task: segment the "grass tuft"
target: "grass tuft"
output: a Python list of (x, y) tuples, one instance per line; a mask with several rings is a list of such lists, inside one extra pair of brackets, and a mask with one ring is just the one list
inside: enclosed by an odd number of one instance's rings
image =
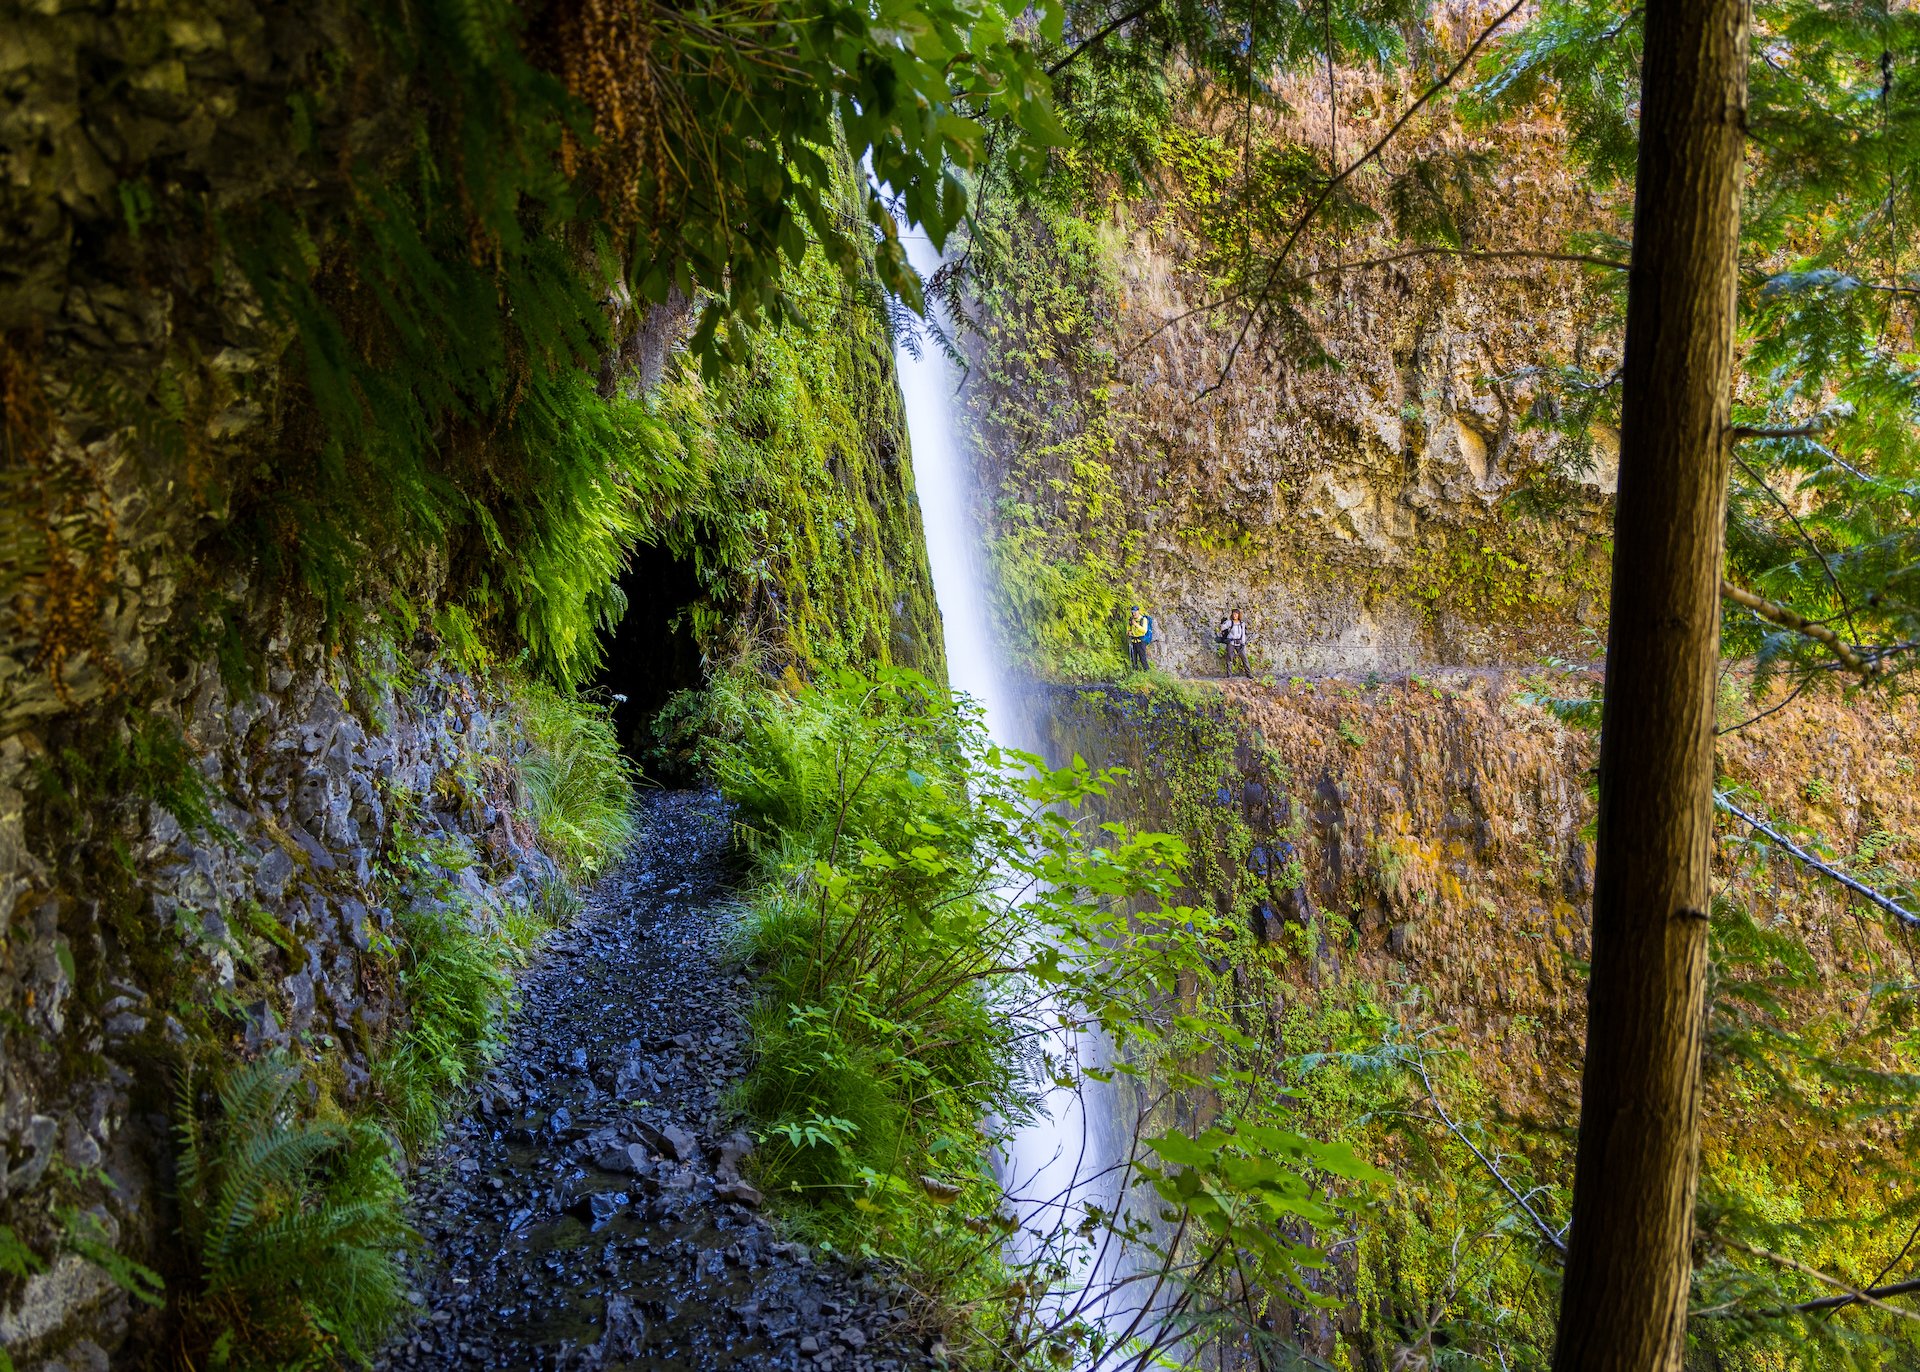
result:
[(622, 856), (638, 832), (633, 802), (634, 768), (621, 751), (609, 711), (604, 707), (536, 680), (523, 683), (515, 692), (531, 746), (518, 762), (529, 814), (538, 831), (541, 844), (575, 883), (589, 882), (605, 872)]
[(374, 1062), (375, 1091), (408, 1151), (418, 1153), (437, 1134), (449, 1097), (467, 1085), (480, 1067), (496, 1053), (514, 987), (506, 965), (519, 957), (516, 941), (506, 928), (489, 935), (473, 928), (467, 909), (455, 902), (423, 902), (397, 915), (399, 974), (407, 1008), (408, 1026)]

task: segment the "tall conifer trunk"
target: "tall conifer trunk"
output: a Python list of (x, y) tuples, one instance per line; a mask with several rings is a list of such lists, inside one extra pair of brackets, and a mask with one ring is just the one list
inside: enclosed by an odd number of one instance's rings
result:
[(1712, 805), (1712, 755), (1735, 314), (1736, 250), (1745, 121), (1748, 12), (1745, 0), (1651, 0), (1646, 4), (1641, 122), (1623, 383), (1623, 415), (1600, 777), (1592, 968), (1572, 1225), (1554, 1364), (1556, 1372), (1670, 1372), (1682, 1365), (1697, 1164)]

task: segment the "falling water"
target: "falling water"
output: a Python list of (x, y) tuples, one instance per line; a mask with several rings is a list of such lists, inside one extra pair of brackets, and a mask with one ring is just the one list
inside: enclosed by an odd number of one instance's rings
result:
[[(981, 539), (971, 517), (971, 479), (963, 456), (954, 413), (955, 386), (948, 360), (932, 340), (926, 340), (917, 359), (903, 344), (896, 347), (896, 361), (909, 431), (914, 478), (923, 518), (929, 562), (942, 621), (950, 686), (972, 697), (983, 709), (989, 734), (1004, 746), (1024, 746), (1015, 727), (1016, 714), (1008, 677), (995, 646), (988, 614), (985, 569), (979, 556)], [(925, 279), (939, 264), (939, 257), (925, 236), (914, 234), (905, 239), (914, 267)]]
[[(979, 703), (994, 742), (1037, 751), (991, 628), (981, 532), (972, 519), (972, 481), (956, 419), (956, 381), (946, 356), (929, 341), (916, 357), (903, 344), (895, 353), (910, 436), (913, 470), (925, 528), (929, 562), (942, 620), (950, 684)], [(1088, 1079), (1070, 1087), (1047, 1083), (1036, 1117), (1013, 1132), (998, 1163), (1002, 1183), (1023, 1222), (1014, 1257), (1036, 1258), (1048, 1235), (1066, 1235), (1091, 1205), (1113, 1214), (1131, 1141), (1119, 1121), (1115, 1088)], [(1115, 1337), (1146, 1332), (1135, 1287), (1116, 1288), (1129, 1265), (1115, 1243), (1098, 1244), (1069, 1257), (1073, 1270), (1054, 1307), (1056, 1313), (1072, 1310)], [(1063, 1027), (1055, 1030), (1045, 1051), (1072, 1076), (1072, 1066), (1101, 1068), (1109, 1061), (1104, 1035)], [(928, 239), (916, 234), (906, 239), (912, 263), (924, 280), (940, 263)], [(1057, 1016), (1049, 1005), (1042, 1010), (1050, 1020)]]

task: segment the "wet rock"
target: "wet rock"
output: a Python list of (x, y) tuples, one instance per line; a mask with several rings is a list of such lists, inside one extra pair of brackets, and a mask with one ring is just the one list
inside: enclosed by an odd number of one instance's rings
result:
[(681, 1163), (693, 1162), (698, 1153), (698, 1143), (689, 1131), (672, 1124), (658, 1128), (641, 1121), (637, 1126), (637, 1131), (645, 1142), (659, 1155)]
[(734, 1132), (716, 1149), (715, 1174), (721, 1181), (735, 1181), (741, 1177), (740, 1164), (751, 1154), (753, 1145), (749, 1136), (743, 1132)]
[(610, 1221), (629, 1204), (629, 1196), (623, 1192), (592, 1192), (578, 1197), (568, 1205), (564, 1213), (587, 1222), (596, 1229)]
[(35, 1185), (45, 1173), (53, 1158), (53, 1144), (58, 1132), (58, 1121), (48, 1115), (34, 1115), (29, 1118), (20, 1140), (26, 1160), (13, 1168), (6, 1175), (7, 1189), (12, 1192), (23, 1191)]
[(296, 870), (293, 858), (278, 846), (266, 849), (261, 855), (254, 874), (255, 889), (263, 899), (269, 902), (277, 901), (294, 875)]
[[(696, 894), (717, 890), (728, 820), (711, 797), (666, 793), (650, 799), (649, 868), (630, 867), (605, 881), (567, 937), (551, 941), (524, 981), (507, 1051), (479, 1087), (474, 1115), (450, 1126), (442, 1158), (425, 1162), (415, 1218), (425, 1240), (411, 1282), (427, 1301), (420, 1319), (384, 1352), (383, 1369), (608, 1368), (621, 1367), (771, 1369), (928, 1365), (904, 1327), (881, 1315), (909, 1299), (885, 1280), (814, 1262), (806, 1245), (782, 1241), (756, 1208), (761, 1194), (742, 1174), (752, 1143), (715, 1104), (744, 1061), (742, 1024), (754, 988), (724, 963), (730, 908)], [(675, 888), (685, 903), (652, 902), (648, 890)]]

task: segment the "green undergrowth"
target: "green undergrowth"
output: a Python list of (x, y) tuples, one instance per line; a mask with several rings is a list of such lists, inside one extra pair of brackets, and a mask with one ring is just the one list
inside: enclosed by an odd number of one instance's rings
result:
[[(522, 817), (565, 875), (524, 902), (479, 898), (480, 883), (499, 877), (471, 838), (429, 822), (426, 808), (483, 804), (489, 777), (445, 773), (425, 797), (391, 789), (384, 799), (392, 822), (366, 899), (392, 913), (386, 928), (372, 928), (362, 967), (366, 984), (391, 991), (394, 1006), (382, 1031), (364, 1030), (358, 1047), (368, 1055), (370, 1090), (348, 1093), (330, 1039), (310, 1035), (241, 1064), (205, 1047), (183, 1072), (175, 1113), (180, 1155), (178, 1199), (189, 1265), (180, 1301), (184, 1347), (194, 1366), (235, 1369), (317, 1369), (367, 1364), (404, 1304), (400, 1256), (413, 1240), (403, 1212), (406, 1162), (431, 1146), (455, 1101), (498, 1052), (514, 1002), (513, 972), (542, 934), (571, 915), (576, 889), (615, 862), (635, 837), (632, 779), (604, 707), (538, 682), (501, 679), (528, 743), (517, 763), (526, 801)], [(257, 909), (241, 921), (254, 952), (242, 948), (249, 977), (273, 951), (299, 949), (270, 913)], [(242, 1013), (222, 1000), (214, 1015)]]
[(1001, 1231), (985, 1121), (997, 1111), (1018, 1119), (1027, 1112), (1009, 1019), (994, 1016), (991, 970), (1012, 931), (991, 927), (968, 845), (979, 829), (964, 790), (963, 721), (925, 680), (885, 672), (876, 678), (845, 676), (794, 697), (735, 698), (745, 710), (716, 768), (763, 878), (741, 941), (763, 987), (752, 1017), (754, 1060), (733, 1102), (756, 1126), (758, 1179), (798, 1230), (824, 1246), (889, 1261), (914, 1275), (943, 1273), (941, 1296), (954, 1309), (987, 1302), (1008, 1277), (991, 1244)]
[[(1184, 1101), (1214, 1089), (1190, 1064), (1238, 1034), (1226, 1003), (1192, 999), (1190, 975), (1233, 937), (1213, 914), (1172, 902), (1186, 850), (1169, 836), (1091, 824), (1091, 806), (1120, 780), (1076, 761), (1062, 768), (990, 745), (973, 716), (915, 673), (836, 674), (793, 695), (751, 696), (715, 766), (761, 879), (741, 941), (763, 987), (752, 1018), (754, 1059), (732, 1102), (756, 1128), (758, 1180), (809, 1238), (893, 1266), (928, 1297), (958, 1360), (976, 1366), (1064, 1365), (1105, 1351), (1112, 1334), (1051, 1302), (1084, 1253), (1118, 1233), (1202, 1298), (1228, 1252), (1298, 1300), (1318, 1257), (1283, 1230), (1290, 1221), (1335, 1222), (1328, 1194), (1374, 1175), (1349, 1149), (1323, 1147), (1271, 1119), (1171, 1116), (1129, 1140), (1133, 1200), (1119, 1212), (1026, 1216), (1022, 1246), (1007, 1245), (1021, 1219), (1003, 1198), (990, 1161), (1047, 1084), (1083, 1091), (1107, 1080), (1130, 1092), (1159, 1081)], [(1110, 1068), (1044, 1048), (1060, 1021), (1105, 1033), (1116, 1051)], [(1210, 1329), (1220, 1310), (1203, 1303), (1190, 1327)]]
[[(1543, 1225), (1559, 1233), (1570, 1212), (1573, 1120), (1513, 1117), (1482, 1078), (1480, 1045), (1414, 976), (1378, 980), (1360, 971), (1356, 940), (1379, 925), (1373, 906), (1387, 850), (1333, 862), (1311, 820), (1319, 762), (1280, 754), (1230, 702), (1212, 693), (1104, 690), (1057, 696), (1056, 743), (1128, 762), (1134, 770), (1100, 802), (1102, 813), (1167, 827), (1190, 847), (1184, 898), (1219, 909), (1237, 936), (1222, 956), (1186, 969), (1193, 1003), (1231, 1004), (1243, 1038), (1175, 1029), (1164, 1050), (1180, 1060), (1209, 1054), (1222, 1085), (1201, 1111), (1280, 1120), (1374, 1160), (1391, 1179), (1355, 1212), (1322, 1289), (1332, 1318), (1333, 1365), (1353, 1372), (1395, 1366), (1544, 1370), (1550, 1365), (1561, 1267)], [(1788, 1307), (1830, 1293), (1791, 1264), (1796, 1262), (1864, 1287), (1894, 1263), (1916, 1223), (1910, 985), (1863, 934), (1847, 940), (1840, 966), (1821, 966), (1798, 931), (1750, 908), (1785, 889), (1778, 854), (1757, 843), (1722, 847), (1734, 867), (1712, 910), (1710, 1013), (1706, 1037), (1707, 1126), (1697, 1224), (1689, 1364), (1732, 1372), (1786, 1372), (1838, 1366), (1884, 1372), (1914, 1364), (1914, 1323), (1869, 1306), (1799, 1315)], [(1818, 988), (1843, 975), (1855, 989), (1847, 1016), (1812, 1009)], [(1248, 783), (1262, 785), (1273, 824), (1249, 822)], [(1278, 936), (1266, 943), (1237, 935), (1257, 923)], [(1376, 801), (1362, 792), (1346, 802), (1359, 814)]]
[[(1085, 691), (1056, 714), (1057, 729), (1076, 746), (1137, 759), (1137, 771), (1109, 808), (1164, 824), (1191, 844), (1190, 899), (1215, 904), (1238, 932), (1278, 922), (1292, 892), (1303, 887), (1315, 894), (1304, 921), (1289, 918), (1277, 946), (1241, 936), (1234, 956), (1190, 969), (1195, 1000), (1233, 1004), (1243, 1036), (1221, 1045), (1184, 1038), (1181, 1052), (1214, 1052), (1223, 1086), (1208, 1108), (1282, 1121), (1376, 1161), (1387, 1179), (1354, 1215), (1341, 1253), (1318, 1287), (1332, 1330), (1332, 1364), (1352, 1372), (1402, 1364), (1478, 1368), (1544, 1366), (1557, 1302), (1557, 1274), (1500, 1186), (1432, 1113), (1436, 1098), (1531, 1194), (1537, 1209), (1564, 1217), (1565, 1191), (1554, 1185), (1532, 1190), (1541, 1167), (1542, 1140), (1486, 1124), (1489, 1106), (1466, 1058), (1433, 1034), (1436, 1019), (1415, 985), (1376, 985), (1341, 970), (1340, 956), (1355, 927), (1346, 909), (1314, 888), (1308, 805), (1292, 766), (1241, 719), (1231, 702), (1213, 693)], [(1247, 781), (1262, 783), (1278, 825), (1256, 832), (1242, 802)], [(1272, 1357), (1286, 1354), (1286, 1339), (1267, 1336)], [(1253, 1283), (1251, 1300), (1271, 1299)]]
[[(687, 611), (695, 640), (715, 664), (740, 663), (775, 675), (791, 666), (801, 676), (862, 663), (908, 665), (938, 676), (940, 636), (893, 357), (893, 322), (879, 292), (849, 293), (823, 252), (813, 249), (790, 269), (791, 290), (809, 302), (811, 328), (729, 326), (743, 360), (717, 376), (703, 375), (688, 357), (671, 366), (657, 399), (659, 413), (705, 476), (700, 501), (663, 528), (663, 540), (694, 565), (703, 594)], [(840, 164), (843, 206), (852, 206), (853, 168)]]
[(188, 1343), (203, 1350), (198, 1366), (229, 1369), (314, 1368), (368, 1363), (403, 1305), (404, 1287), (395, 1254), (415, 1241), (401, 1211), (406, 1197), (387, 1137), (373, 1121), (311, 1117), (306, 1106), (303, 1073), (283, 1054), (274, 1054), (224, 1070), (211, 1093), (201, 1091), (192, 1073), (184, 1075), (177, 1109), (179, 1198), (182, 1234), (198, 1265), (199, 1289), (186, 1310)]
[[(985, 118), (1020, 132), (1013, 154), (1025, 162), (1058, 135), (1030, 42), (995, 3), (888, 3), (857, 12), (795, 0), (729, 23), (663, 9), (637, 38), (627, 14), (565, 4), (534, 13), (494, 0), (324, 0), (278, 63), (239, 82), (234, 158), (250, 171), (214, 209), (168, 156), (138, 154), (115, 165), (88, 222), (89, 250), (133, 272), (155, 312), (205, 307), (208, 273), (229, 276), (241, 360), (182, 344), (133, 377), (120, 350), (81, 365), (76, 390), (148, 449), (202, 523), (203, 613), (246, 632), (246, 608), (227, 599), (217, 572), (245, 566), (256, 583), (318, 607), (328, 635), (350, 642), (371, 605), (391, 592), (460, 607), (497, 648), (526, 648), (557, 681), (578, 682), (598, 663), (599, 634), (622, 608), (615, 580), (635, 539), (652, 539), (701, 497), (701, 472), (629, 378), (628, 342), (651, 304), (692, 300), (685, 340), (709, 378), (751, 365), (762, 338), (826, 323), (841, 298), (921, 301), (894, 216), (943, 242), (971, 207), (965, 172), (985, 156)], [(274, 412), (270, 447), (207, 449), (212, 418), (235, 404)], [(54, 576), (61, 540), (34, 539), (35, 575)], [(214, 98), (197, 71), (183, 76), (182, 98)], [(104, 80), (80, 98), (111, 104), (125, 95)], [(853, 166), (870, 166), (899, 193), (888, 197)], [(31, 349), (39, 331), (23, 327), (3, 345)]]
[(638, 829), (633, 804), (634, 770), (621, 749), (608, 712), (598, 704), (557, 690), (539, 679), (523, 682), (515, 693), (518, 710), (530, 747), (516, 760), (528, 807), (542, 847), (553, 856), (573, 883), (588, 883), (602, 874), (630, 845)]
[(408, 1150), (416, 1153), (437, 1134), (445, 1105), (497, 1048), (512, 992), (510, 968), (526, 952), (491, 909), (477, 909), (457, 892), (457, 875), (472, 865), (471, 853), (459, 842), (421, 839), (401, 832), (386, 855), (383, 879), (396, 896), (393, 934), (375, 947), (394, 975), (406, 1006), (407, 1026), (384, 1045), (373, 1062), (374, 1087), (383, 1112)]

